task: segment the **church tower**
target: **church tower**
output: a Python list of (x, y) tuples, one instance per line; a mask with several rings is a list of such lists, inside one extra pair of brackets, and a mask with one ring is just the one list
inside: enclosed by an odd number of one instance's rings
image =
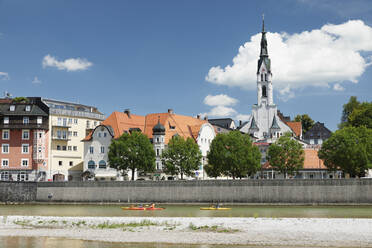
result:
[(264, 18), (262, 21), (262, 32), (260, 47), (260, 54), (257, 69), (257, 104), (252, 105), (252, 114), (248, 122), (240, 128), (240, 131), (248, 133), (257, 140), (263, 141), (269, 143), (273, 142), (285, 132), (291, 132), (291, 128), (277, 116), (277, 107), (274, 103), (273, 98), (272, 73), (271, 72), (271, 62), (268, 53), (268, 47), (264, 22)]
[(264, 22), (263, 18), (262, 25), (262, 33), (261, 42), (260, 57), (258, 61), (257, 76), (257, 103), (260, 107), (260, 105), (273, 105), (273, 94), (271, 78), (272, 78), (271, 67), (271, 62), (268, 55), (267, 42), (265, 29)]

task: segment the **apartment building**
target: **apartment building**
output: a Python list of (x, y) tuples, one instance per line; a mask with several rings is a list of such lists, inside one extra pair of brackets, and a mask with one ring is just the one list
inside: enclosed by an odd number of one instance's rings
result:
[(76, 181), (81, 180), (81, 175), (83, 171), (84, 145), (82, 141), (86, 136), (89, 133), (105, 119), (104, 115), (95, 107), (75, 103), (46, 99), (42, 99), (45, 104), (49, 107), (49, 127), (50, 131), (49, 140), (49, 150), (50, 166), (48, 175), (49, 175), (48, 179), (55, 181), (63, 181), (72, 180)]
[(5, 181), (45, 181), (47, 178), (47, 173), (49, 169), (49, 152), (48, 147), (49, 143), (49, 107), (42, 102), (40, 97), (20, 97), (12, 99), (10, 98), (0, 99), (0, 129), (1, 133), (0, 142), (0, 173), (1, 175), (0, 180)]

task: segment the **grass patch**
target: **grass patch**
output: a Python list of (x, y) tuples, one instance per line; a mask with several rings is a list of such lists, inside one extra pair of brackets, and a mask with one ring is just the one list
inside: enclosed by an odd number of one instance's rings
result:
[(211, 226), (205, 225), (201, 226), (197, 226), (192, 223), (189, 224), (189, 229), (193, 230), (194, 231), (202, 231), (209, 232), (226, 233), (232, 233), (239, 232), (239, 230), (237, 229), (226, 228), (219, 226), (215, 225)]
[(158, 223), (147, 220), (144, 220), (140, 222), (121, 223), (113, 223), (105, 222), (97, 225), (94, 227), (101, 229), (116, 229), (120, 228), (124, 229), (131, 228), (142, 227), (155, 226), (159, 225)]

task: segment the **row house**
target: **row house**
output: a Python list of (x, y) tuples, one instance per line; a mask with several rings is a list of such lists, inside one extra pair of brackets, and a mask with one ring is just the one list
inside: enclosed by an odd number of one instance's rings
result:
[(202, 179), (208, 177), (204, 172), (204, 166), (206, 163), (206, 158), (210, 145), (216, 134), (214, 127), (206, 120), (202, 120), (199, 116), (197, 118), (176, 114), (170, 109), (165, 113), (154, 113), (143, 116), (132, 114), (129, 109), (122, 112), (114, 112), (88, 135), (84, 140), (84, 174), (88, 177), (93, 177), (97, 180), (130, 180), (131, 173), (129, 172), (123, 176), (114, 169), (110, 168), (108, 161), (108, 152), (112, 139), (116, 139), (126, 132), (139, 131), (145, 134), (152, 142), (156, 156), (156, 172), (146, 175), (140, 172), (135, 174), (135, 179), (146, 178), (150, 178), (154, 180), (170, 180), (175, 179), (171, 176), (164, 174), (161, 158), (161, 154), (166, 147), (173, 136), (178, 135), (184, 138), (192, 138), (198, 145), (202, 154), (203, 158), (198, 169), (195, 173), (194, 178)]
[(99, 125), (106, 118), (96, 107), (70, 102), (47, 99), (41, 99), (49, 108), (49, 127), (50, 133), (48, 143), (49, 141), (49, 156), (51, 161), (48, 173), (48, 179), (55, 181), (77, 181), (81, 180), (81, 176), (83, 171), (84, 149), (84, 144), (82, 141), (86, 136), (90, 132)]
[(43, 181), (47, 179), (47, 174), (50, 165), (48, 144), (49, 146), (49, 109), (47, 105), (42, 102), (41, 98), (37, 97), (28, 97), (30, 98), (0, 99), (0, 129), (1, 133), (0, 142), (0, 160), (1, 164), (0, 168), (1, 178), (2, 181)]

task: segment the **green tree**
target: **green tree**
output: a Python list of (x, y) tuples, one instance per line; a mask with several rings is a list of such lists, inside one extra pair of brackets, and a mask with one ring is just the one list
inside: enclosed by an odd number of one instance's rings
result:
[(138, 170), (146, 172), (151, 172), (155, 170), (155, 153), (152, 145), (148, 137), (140, 132), (135, 131), (130, 134), (124, 132), (123, 135), (117, 139), (113, 140), (109, 148), (108, 158), (110, 166), (111, 167), (123, 172), (129, 169), (132, 171), (132, 180), (134, 180), (135, 171)]
[(211, 144), (210, 150), (207, 156), (208, 160), (208, 166), (206, 167), (206, 171), (209, 176), (216, 177), (222, 175), (231, 176), (233, 179), (238, 178), (246, 177), (247, 175), (251, 175), (257, 172), (261, 167), (260, 163), (261, 155), (257, 146), (253, 145), (249, 136), (241, 133), (238, 131), (232, 131), (228, 133), (221, 133), (217, 135)]
[(202, 155), (198, 145), (193, 139), (189, 138), (185, 139), (180, 136), (175, 136), (169, 141), (167, 149), (164, 150), (162, 154), (162, 160), (164, 168), (165, 173), (172, 175), (176, 175), (180, 174), (182, 180), (184, 175), (190, 176), (194, 175), (195, 170), (198, 170), (199, 166), (201, 163)]
[(366, 170), (372, 167), (372, 130), (363, 126), (361, 127), (346, 127), (333, 133), (332, 136), (323, 143), (321, 148), (318, 153), (319, 158), (323, 159), (325, 165), (328, 169), (333, 170), (341, 169), (344, 173), (348, 173), (352, 177), (360, 177), (365, 176)]
[(348, 103), (344, 104), (343, 106), (343, 110), (341, 120), (341, 124), (340, 122), (339, 127), (340, 129), (347, 126), (350, 126), (349, 119), (349, 117), (355, 109), (359, 107), (361, 103), (358, 101), (356, 96), (351, 96)]
[(355, 127), (359, 127), (364, 126), (372, 129), (372, 103), (364, 102), (363, 102), (356, 108), (353, 111), (349, 116), (348, 118), (348, 122), (351, 126)]
[(301, 144), (297, 141), (291, 138), (290, 133), (286, 133), (277, 140), (277, 141), (269, 146), (268, 153), (268, 160), (270, 164), (274, 169), (278, 170), (286, 176), (287, 178), (287, 174), (292, 175), (300, 169), (303, 168), (304, 160), (304, 151)]
[(305, 114), (301, 115), (297, 115), (294, 120), (297, 122), (301, 122), (303, 131), (303, 135), (304, 134), (309, 130), (311, 129), (314, 124), (314, 122), (310, 117), (309, 115)]

